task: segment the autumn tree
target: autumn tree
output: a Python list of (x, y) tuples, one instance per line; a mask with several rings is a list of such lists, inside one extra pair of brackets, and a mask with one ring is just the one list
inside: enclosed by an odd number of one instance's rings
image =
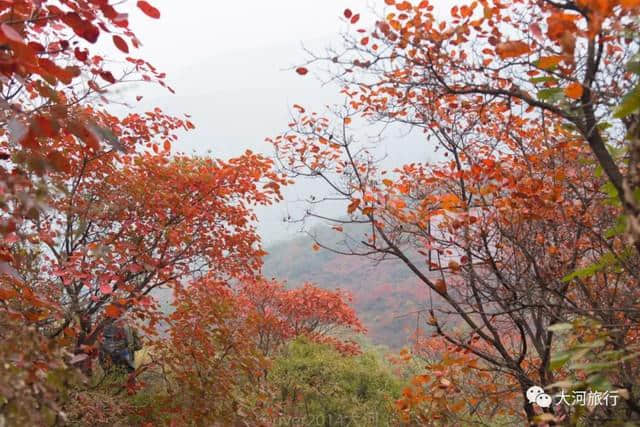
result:
[[(254, 226), (255, 215), (248, 207), (253, 204), (267, 204), (278, 197), (276, 176), (270, 172), (272, 162), (251, 152), (227, 162), (207, 158), (169, 157), (168, 144), (162, 150), (124, 154), (111, 151), (87, 156), (79, 146), (77, 160), (67, 165), (67, 171), (47, 174), (48, 186), (60, 190), (51, 192), (46, 211), (25, 223), (18, 231), (22, 239), (30, 242), (17, 247), (24, 251), (23, 262), (19, 267), (34, 290), (61, 304), (63, 317), (59, 319), (42, 319), (43, 323), (51, 322), (47, 333), (52, 336), (75, 329), (69, 326), (78, 326), (77, 349), (93, 344), (105, 321), (130, 310), (139, 318), (155, 321), (158, 313), (151, 293), (156, 288), (184, 285), (193, 277), (214, 271), (220, 280), (249, 275), (260, 268), (262, 253)], [(157, 125), (166, 130), (173, 124), (164, 114), (130, 118), (124, 121), (134, 133), (138, 128)], [(145, 136), (137, 131), (137, 140)]]
[[(153, 347), (154, 359), (158, 361), (163, 373), (164, 392), (153, 397), (161, 402), (152, 404), (161, 408), (160, 414), (175, 422), (187, 420), (200, 424), (225, 423), (250, 423), (255, 425), (265, 423), (275, 409), (266, 404), (271, 400), (271, 392), (263, 377), (268, 365), (268, 359), (258, 346), (257, 333), (261, 325), (252, 318), (240, 315), (248, 309), (227, 282), (215, 278), (215, 273), (202, 279), (191, 282), (189, 286), (177, 291), (174, 301), (175, 311), (168, 317), (169, 327), (168, 337), (159, 338)], [(147, 412), (147, 420), (153, 413)]]
[[(628, 302), (637, 300), (637, 254), (619, 233), (607, 231), (616, 227), (615, 218), (623, 212), (634, 215), (632, 203), (624, 197), (624, 153), (624, 136), (633, 127), (633, 117), (616, 118), (613, 109), (634, 84), (626, 67), (634, 53), (632, 3), (521, 1), (508, 5), (485, 1), (452, 7), (449, 18), (439, 21), (428, 1), (418, 3), (386, 1), (393, 9), (370, 31), (363, 29), (345, 36), (346, 49), (311, 58), (311, 62), (326, 60), (347, 96), (347, 104), (332, 120), (306, 111), (299, 105), (290, 131), (272, 140), (283, 168), (295, 176), (313, 176), (327, 183), (331, 193), (326, 200), (344, 199), (348, 217), (331, 217), (312, 208), (306, 214), (328, 220), (340, 232), (344, 223), (369, 224), (370, 232), (362, 243), (346, 235), (344, 247), (328, 249), (380, 259), (397, 256), (431, 291), (435, 302), (444, 301), (446, 308), (428, 302), (422, 316), (432, 330), (458, 350), (472, 353), (497, 372), (506, 374), (504, 396), (512, 396), (518, 389), (527, 416), (531, 421), (539, 410), (528, 403), (523, 394), (533, 384), (549, 385), (557, 379), (550, 363), (555, 336), (552, 325), (586, 315), (609, 327), (609, 347), (630, 354), (636, 343), (637, 306)], [(371, 149), (355, 140), (351, 122), (356, 116), (375, 123), (408, 125), (423, 130), (428, 141), (444, 152), (443, 161), (435, 164), (412, 163), (384, 171)], [(632, 390), (638, 367), (628, 363), (608, 379), (630, 392), (626, 410), (637, 413), (637, 399)], [(343, 14), (354, 25), (360, 16), (347, 9)], [(590, 266), (594, 276), (573, 273)], [(297, 72), (306, 75), (306, 66)], [(317, 209), (318, 200), (309, 201)]]
[(288, 341), (298, 336), (306, 336), (313, 340), (330, 344), (345, 353), (357, 353), (359, 349), (352, 336), (344, 338), (344, 334), (348, 331), (352, 334), (363, 333), (365, 329), (359, 320), (353, 308), (349, 306), (351, 299), (350, 295), (338, 289), (333, 291), (320, 288), (310, 283), (306, 283), (299, 287), (288, 289), (277, 280), (259, 279), (243, 283), (238, 296), (249, 310), (245, 315), (254, 323), (260, 325), (257, 332), (258, 345), (265, 355), (270, 355)]
[[(3, 336), (3, 360), (11, 361), (10, 375), (2, 375), (7, 397), (22, 403), (17, 406), (8, 401), (2, 407), (0, 415), (10, 422), (13, 416), (21, 423), (42, 425), (47, 422), (64, 422), (56, 396), (63, 396), (68, 376), (67, 338), (57, 335), (53, 340), (40, 337), (42, 322), (47, 319), (64, 317), (64, 312), (50, 291), (25, 280), (25, 247), (43, 237), (30, 232), (25, 236), (26, 221), (36, 221), (44, 210), (50, 182), (44, 177), (50, 172), (68, 172), (68, 165), (82, 157), (91, 158), (103, 151), (122, 150), (124, 145), (114, 136), (120, 134), (121, 119), (108, 115), (109, 93), (115, 84), (137, 81), (154, 81), (164, 85), (164, 76), (146, 61), (128, 54), (141, 44), (129, 26), (127, 14), (107, 1), (94, 2), (70, 1), (63, 2), (21, 0), (0, 3), (1, 84), (0, 141), (2, 203), (0, 209), (0, 233), (2, 237), (0, 267), (2, 274), (0, 293), (2, 323), (7, 327)], [(120, 52), (107, 57), (101, 53), (98, 42), (108, 38)], [(136, 4), (150, 18), (159, 18), (159, 11), (144, 0)], [(136, 131), (143, 140), (149, 131), (140, 126)], [(19, 345), (20, 336), (33, 344)], [(145, 125), (144, 119), (138, 121), (141, 126)]]

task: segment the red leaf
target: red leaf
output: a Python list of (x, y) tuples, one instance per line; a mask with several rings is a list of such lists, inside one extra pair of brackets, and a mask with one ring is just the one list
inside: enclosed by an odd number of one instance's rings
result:
[(296, 70), (296, 72), (300, 75), (306, 75), (308, 73), (308, 69), (304, 67), (298, 67)]
[(543, 38), (542, 32), (540, 27), (538, 23), (534, 23), (530, 25), (530, 30), (533, 36), (538, 40), (542, 40)]
[(120, 317), (121, 311), (119, 308), (114, 305), (110, 305), (105, 308), (105, 315), (109, 317), (117, 318)]
[(102, 294), (108, 295), (112, 293), (113, 291), (112, 286), (108, 284), (104, 283), (100, 285), (100, 290)]
[(116, 82), (115, 78), (111, 72), (109, 71), (104, 71), (100, 73), (100, 75), (103, 79), (112, 84), (113, 84)]
[(348, 8), (344, 10), (344, 14), (345, 18), (349, 19), (352, 15), (352, 11)]
[(75, 56), (78, 60), (83, 62), (87, 60), (88, 56), (88, 51), (84, 50), (84, 51), (76, 47), (74, 51), (74, 54)]
[(170, 151), (171, 149), (171, 145), (170, 141), (166, 140), (165, 139), (163, 146), (164, 150), (166, 151)]
[(99, 28), (87, 22), (83, 23), (81, 28), (75, 29), (77, 34), (88, 41), (92, 43), (96, 42), (99, 36), (99, 32), (100, 32)]
[(125, 53), (129, 53), (129, 48), (127, 44), (124, 39), (117, 35), (113, 35), (113, 41), (116, 47), (120, 50)]
[(21, 43), (25, 42), (24, 41), (21, 35), (11, 26), (5, 23), (0, 24), (0, 29), (7, 39), (8, 39), (15, 42)]
[(159, 10), (152, 6), (147, 2), (143, 0), (141, 0), (137, 2), (137, 6), (148, 16), (155, 19), (159, 19), (160, 18), (160, 14)]
[(353, 24), (357, 23), (360, 17), (360, 15), (359, 14), (354, 14), (350, 21), (352, 25)]

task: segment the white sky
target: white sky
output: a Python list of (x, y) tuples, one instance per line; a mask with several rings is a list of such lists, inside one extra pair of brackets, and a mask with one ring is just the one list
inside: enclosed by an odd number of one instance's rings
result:
[[(132, 52), (132, 56), (144, 57), (168, 75), (167, 81), (177, 92), (173, 96), (162, 88), (150, 85), (136, 87), (131, 95), (144, 94), (144, 99), (136, 108), (160, 107), (167, 112), (178, 115), (188, 112), (197, 128), (188, 134), (173, 148), (184, 152), (211, 150), (213, 156), (224, 158), (241, 154), (247, 149), (272, 155), (272, 147), (264, 141), (265, 137), (274, 136), (286, 129), (292, 104), (298, 103), (312, 110), (321, 111), (325, 105), (343, 102), (335, 86), (321, 87), (321, 82), (313, 74), (314, 69), (305, 77), (298, 76), (291, 68), (307, 59), (301, 44), (319, 50), (326, 46), (339, 44), (339, 34), (348, 27), (341, 17), (345, 7), (362, 14), (362, 27), (373, 20), (372, 3), (379, 13), (384, 4), (381, 0), (286, 0), (262, 1), (148, 0), (162, 12), (160, 21), (148, 18), (135, 8), (134, 0), (120, 9), (129, 9), (131, 26), (143, 43), (143, 48)], [(295, 200), (312, 191), (308, 180), (286, 191), (287, 202), (258, 212), (260, 219), (259, 229), (266, 243), (290, 237), (298, 228), (283, 224), (282, 219), (286, 212), (295, 210)], [(407, 161), (415, 160), (415, 150), (404, 153)], [(423, 157), (427, 155), (424, 145), (421, 150)]]

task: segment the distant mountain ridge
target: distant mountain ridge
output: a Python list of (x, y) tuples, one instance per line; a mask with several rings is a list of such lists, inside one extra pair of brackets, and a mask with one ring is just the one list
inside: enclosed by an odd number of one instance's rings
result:
[[(320, 287), (328, 289), (340, 288), (350, 292), (354, 298), (353, 305), (361, 319), (369, 331), (368, 336), (375, 344), (386, 345), (392, 348), (399, 348), (409, 343), (416, 324), (416, 316), (407, 314), (422, 308), (427, 300), (427, 289), (401, 261), (395, 259), (378, 262), (362, 257), (342, 255), (325, 249), (314, 251), (312, 247), (314, 242), (310, 236), (302, 234), (292, 240), (276, 243), (266, 248), (268, 254), (264, 260), (264, 276), (269, 278), (274, 277), (287, 282), (288, 286), (294, 287), (306, 282), (312, 282)], [(322, 242), (326, 242), (333, 247), (339, 246), (345, 235), (327, 227), (316, 227), (312, 231)], [(350, 229), (350, 235), (359, 235), (358, 230)]]

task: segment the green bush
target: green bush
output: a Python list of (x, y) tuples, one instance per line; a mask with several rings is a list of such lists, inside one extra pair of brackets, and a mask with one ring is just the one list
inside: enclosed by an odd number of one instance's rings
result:
[(282, 413), (274, 424), (282, 426), (288, 425), (323, 426), (383, 426), (395, 424), (394, 400), (400, 396), (401, 382), (391, 372), (378, 355), (370, 351), (358, 356), (344, 356), (332, 347), (312, 342), (305, 338), (299, 338), (289, 343), (282, 356), (274, 360), (272, 368), (268, 375), (268, 381), (278, 389)]

